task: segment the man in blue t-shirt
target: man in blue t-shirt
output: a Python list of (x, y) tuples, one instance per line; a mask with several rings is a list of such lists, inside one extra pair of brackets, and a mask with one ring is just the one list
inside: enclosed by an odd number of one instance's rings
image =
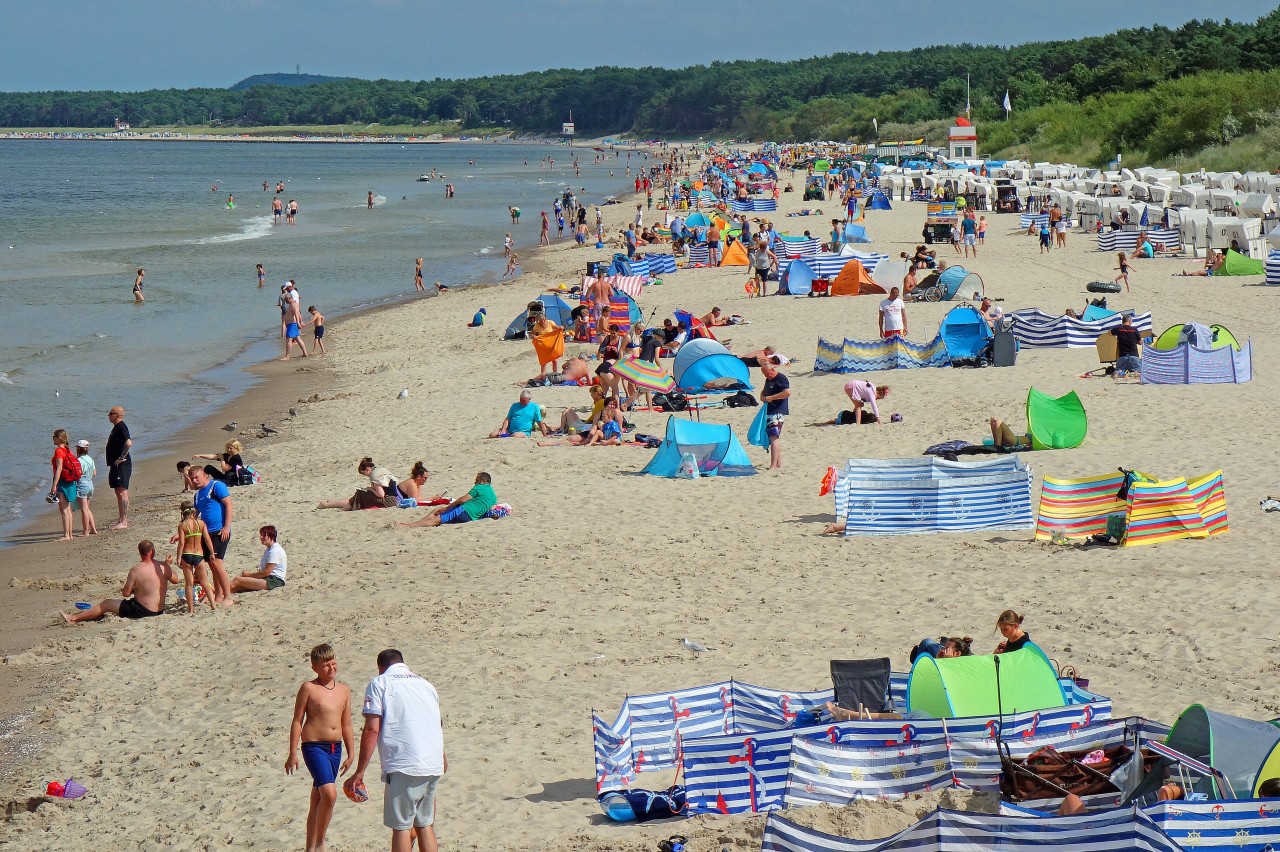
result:
[(977, 225), (975, 220), (971, 216), (966, 216), (961, 220), (961, 225), (963, 238), (964, 256), (969, 257), (971, 250), (976, 259), (976, 239)]
[(188, 468), (188, 477), (197, 490), (193, 502), (198, 515), (206, 524), (213, 547), (209, 560), (214, 582), (213, 599), (216, 604), (221, 605), (231, 597), (230, 582), (223, 562), (231, 534), (233, 507), (228, 488), (224, 482), (211, 479), (206, 471), (193, 465)]
[(545, 434), (546, 430), (542, 420), (541, 408), (532, 402), (530, 392), (526, 390), (521, 393), (519, 401), (511, 405), (501, 427), (490, 434), (490, 438), (508, 437), (518, 435), (529, 436), (535, 429)]
[(761, 400), (766, 406), (766, 418), (770, 455), (770, 470), (781, 469), (782, 461), (780, 439), (786, 415), (789, 414), (789, 399), (791, 392), (788, 378), (777, 370), (776, 366), (768, 362), (762, 362), (761, 369), (765, 379)]

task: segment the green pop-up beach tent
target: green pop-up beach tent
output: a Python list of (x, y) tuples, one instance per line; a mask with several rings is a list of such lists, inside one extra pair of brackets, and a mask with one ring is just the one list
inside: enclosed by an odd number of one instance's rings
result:
[(1215, 275), (1237, 276), (1244, 275), (1263, 275), (1265, 271), (1265, 265), (1263, 261), (1245, 256), (1233, 250), (1227, 249), (1224, 262)]
[(1026, 407), (1028, 430), (1034, 450), (1077, 448), (1083, 441), (1087, 433), (1087, 416), (1082, 402), (1074, 391), (1057, 398), (1053, 398), (1035, 389), (1030, 387)]
[[(995, 655), (985, 655), (936, 659), (927, 655), (917, 657), (908, 680), (906, 703), (909, 711), (924, 713), (933, 718), (956, 718), (994, 715), (999, 712), (1019, 713), (1064, 706), (1067, 702), (1053, 666), (1040, 648), (1033, 643), (1029, 643), (1020, 650), (999, 655), (999, 667), (997, 671)], [(998, 670), (999, 700), (996, 691)]]

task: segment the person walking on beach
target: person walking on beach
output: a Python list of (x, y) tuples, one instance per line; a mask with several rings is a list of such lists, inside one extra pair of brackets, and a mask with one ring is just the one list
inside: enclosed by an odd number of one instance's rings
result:
[(125, 411), (122, 406), (115, 406), (109, 410), (108, 419), (113, 425), (105, 446), (105, 455), (108, 466), (108, 484), (114, 491), (117, 499), (119, 516), (117, 522), (109, 526), (112, 531), (128, 529), (129, 498), (128, 491), (132, 469), (130, 452), (133, 444), (130, 431), (124, 420)]
[(549, 221), (547, 211), (541, 211), (541, 218), (539, 244), (545, 246), (550, 245), (549, 234)]
[(423, 268), (424, 258), (418, 257), (415, 261), (414, 279), (415, 291), (421, 292), (425, 292), (425, 288), (423, 278)]
[(509, 258), (514, 248), (514, 244), (511, 233), (507, 232), (504, 237), (504, 257)]
[(258, 287), (261, 288), (265, 286), (266, 274), (263, 264), (259, 263), (256, 266), (256, 270), (258, 282)]
[(369, 190), (367, 197), (367, 209), (374, 209), (374, 194), (372, 190)]
[(83, 536), (98, 535), (95, 519), (91, 510), (90, 503), (94, 490), (93, 479), (96, 474), (96, 465), (89, 450), (90, 445), (89, 441), (82, 439), (77, 442), (76, 457), (81, 469), (81, 475), (77, 483), (77, 498), (82, 518)]
[(298, 211), (298, 205), (296, 200), (291, 199), (288, 204), (286, 216), (286, 220), (289, 225), (295, 225)]
[(195, 614), (196, 600), (194, 588), (197, 583), (201, 586), (212, 611), (217, 611), (214, 599), (214, 586), (209, 582), (204, 567), (204, 552), (214, 552), (214, 546), (205, 522), (199, 519), (193, 502), (183, 501), (180, 505), (181, 520), (176, 534), (177, 560), (182, 571), (187, 614)]
[(770, 458), (769, 470), (780, 470), (782, 466), (782, 455), (780, 439), (785, 419), (789, 412), (789, 398), (791, 394), (789, 379), (770, 362), (761, 362), (761, 371), (766, 381), (762, 390), (761, 399), (766, 405), (766, 430), (769, 444)]
[(313, 304), (307, 308), (310, 318), (303, 325), (311, 325), (313, 328), (313, 354), (324, 354), (326, 351), (323, 340), (325, 332), (325, 318)]
[(438, 693), (432, 684), (409, 670), (400, 651), (388, 648), (377, 656), (378, 675), (366, 688), (363, 706), (364, 723), (356, 769), (343, 785), (345, 793), (353, 798), (364, 785), (364, 772), (370, 763), (376, 743), (384, 785), (383, 823), (392, 830), (392, 852), (410, 852), (416, 839), (420, 852), (439, 852), (434, 828), (436, 788), (449, 767), (444, 746)]
[(301, 336), (301, 329), (303, 322), (297, 301), (291, 298), (286, 298), (287, 317), (284, 356), (279, 360), (286, 361), (290, 360), (292, 346), (296, 344), (301, 349), (302, 357), (309, 357)]
[(273, 224), (279, 225), (283, 212), (283, 205), (281, 200), (278, 196), (273, 198), (272, 205)]
[(346, 772), (352, 762), (354, 738), (350, 712), (351, 689), (337, 680), (338, 668), (334, 648), (326, 643), (315, 646), (310, 653), (311, 668), (317, 677), (300, 685), (296, 698), (289, 737), (289, 753), (285, 765), (286, 775), (292, 775), (299, 765), (299, 752), (313, 782), (306, 824), (306, 852), (315, 852), (326, 849), (326, 836), (337, 796), (337, 778)]
[(132, 291), (136, 304), (140, 304), (145, 302), (143, 291), (143, 282), (145, 275), (145, 270), (140, 267), (137, 271), (135, 280)]
[(63, 536), (59, 541), (70, 541), (73, 537), (72, 530), (73, 522), (72, 507), (78, 497), (77, 483), (81, 475), (80, 464), (68, 448), (69, 441), (66, 430), (58, 429), (51, 434), (55, 449), (51, 461), (53, 471), (50, 490), (46, 500), (51, 503), (57, 503), (62, 522)]
[(1122, 251), (1117, 253), (1119, 265), (1118, 267), (1119, 275), (1114, 279), (1115, 283), (1124, 283), (1126, 292), (1129, 292), (1130, 288), (1129, 276), (1130, 270), (1126, 253)]
[(904, 338), (907, 334), (907, 320), (905, 306), (900, 296), (899, 287), (892, 287), (887, 298), (879, 304), (879, 328), (882, 338), (886, 339), (897, 336)]
[(505, 278), (510, 277), (514, 277), (518, 262), (518, 254), (513, 250), (508, 257), (508, 263), (505, 271), (502, 277)]
[(152, 541), (144, 540), (137, 545), (141, 561), (130, 568), (121, 592), (122, 599), (105, 599), (87, 610), (75, 613), (60, 612), (65, 621), (70, 624), (101, 620), (108, 613), (127, 619), (140, 619), (162, 615), (167, 593), (168, 584), (180, 582), (169, 563), (155, 558), (155, 549)]

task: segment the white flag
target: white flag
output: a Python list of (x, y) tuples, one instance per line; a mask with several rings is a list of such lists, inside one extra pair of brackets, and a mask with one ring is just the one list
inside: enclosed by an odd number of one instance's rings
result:
[(1009, 92), (1007, 89), (1004, 97), (1003, 106), (1007, 113), (1011, 111), (1011, 104)]
[(875, 129), (875, 130), (878, 134), (878, 118), (873, 118), (873, 125)]

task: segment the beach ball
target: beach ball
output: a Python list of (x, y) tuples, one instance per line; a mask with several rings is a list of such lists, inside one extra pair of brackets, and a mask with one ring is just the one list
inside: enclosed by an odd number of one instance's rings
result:
[(344, 784), (344, 791), (350, 800), (357, 803), (363, 803), (369, 799), (367, 788), (363, 783), (355, 785), (354, 789), (348, 789)]

